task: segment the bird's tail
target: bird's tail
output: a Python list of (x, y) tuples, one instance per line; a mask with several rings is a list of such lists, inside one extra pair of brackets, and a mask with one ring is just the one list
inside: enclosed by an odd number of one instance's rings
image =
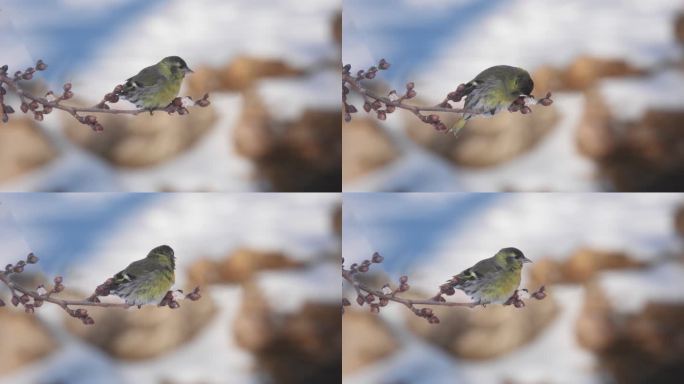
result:
[(467, 122), (472, 116), (473, 115), (470, 115), (466, 114), (455, 123), (449, 130), (449, 132), (453, 133), (455, 137), (457, 137), (465, 126)]

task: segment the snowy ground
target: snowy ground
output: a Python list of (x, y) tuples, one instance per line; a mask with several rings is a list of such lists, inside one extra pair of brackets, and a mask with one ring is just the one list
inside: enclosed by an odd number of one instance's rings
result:
[[(345, 194), (343, 218), (343, 255), (347, 264), (367, 258), (376, 250), (386, 257), (381, 267), (393, 281), (406, 273), (412, 287), (430, 292), (451, 276), (507, 246), (519, 247), (532, 261), (545, 257), (563, 258), (580, 247), (627, 252), (632, 257), (646, 261), (681, 248), (682, 244), (673, 229), (674, 208), (684, 203), (684, 198), (678, 194), (557, 194)], [(594, 361), (591, 355), (576, 344), (574, 325), (582, 300), (582, 289), (575, 286), (554, 286), (553, 292), (562, 312), (538, 339), (508, 355), (479, 363), (454, 359), (409, 334), (403, 324), (406, 309), (391, 305), (380, 313), (397, 330), (404, 345), (398, 353), (344, 379), (349, 384), (386, 382), (427, 383), (432, 384), (457, 382), (498, 384), (508, 377), (516, 382), (595, 383), (600, 381), (592, 369)], [(603, 274), (599, 282), (621, 311), (636, 311), (649, 299), (684, 302), (684, 268), (678, 263), (665, 263), (645, 271), (613, 272)], [(631, 300), (617, 300), (629, 291)]]
[[(238, 1), (206, 0), (191, 2), (176, 0), (166, 2), (160, 1), (107, 0), (94, 3), (81, 0), (7, 0), (0, 11), (1, 63), (7, 63), (12, 68), (25, 68), (41, 57), (49, 66), (49, 70), (39, 75), (55, 89), (68, 80), (73, 83), (75, 93), (96, 104), (115, 85), (168, 55), (181, 55), (192, 68), (222, 65), (239, 55), (283, 59), (291, 65), (305, 67), (324, 60), (334, 60), (340, 55), (331, 35), (331, 20), (340, 7), (338, 0), (310, 1)], [(220, 117), (212, 130), (187, 152), (168, 162), (140, 170), (118, 170), (69, 143), (61, 132), (61, 121), (56, 115), (48, 116), (42, 125), (55, 140), (61, 153), (59, 159), (44, 167), (0, 186), (0, 190), (13, 191), (35, 190), (102, 191), (157, 191), (161, 187), (183, 190), (251, 191), (259, 189), (254, 180), (250, 178), (251, 164), (235, 154), (232, 146), (231, 131), (240, 111), (241, 101), (237, 95), (214, 93), (210, 98)], [(296, 116), (304, 107), (339, 108), (338, 73), (329, 71), (296, 81), (266, 80), (259, 85), (268, 105), (288, 105), (285, 112), (289, 116)]]
[[(564, 66), (580, 55), (622, 59), (637, 67), (649, 67), (679, 57), (683, 51), (674, 40), (673, 17), (684, 8), (678, 0), (644, 1), (609, 0), (598, 3), (590, 0), (572, 0), (560, 4), (541, 0), (491, 1), (401, 0), (389, 7), (382, 1), (344, 0), (343, 61), (358, 69), (367, 68), (384, 57), (393, 65), (379, 76), (393, 88), (402, 89), (407, 81), (414, 81), (420, 97), (437, 103), (458, 85), (471, 79), (482, 70), (492, 65), (509, 64), (533, 70), (543, 64)], [(365, 177), (344, 185), (344, 191), (387, 191), (399, 188), (412, 191), (499, 191), (506, 189), (529, 191), (547, 190), (571, 192), (603, 189), (594, 178), (594, 166), (575, 149), (575, 129), (584, 101), (579, 93), (557, 94), (553, 98), (562, 118), (553, 132), (530, 152), (508, 163), (483, 170), (471, 170), (454, 166), (426, 152), (405, 136), (403, 119), (398, 116), (389, 117), (383, 125), (397, 140), (405, 155), (395, 162)], [(610, 101), (633, 116), (646, 105), (684, 106), (681, 83), (684, 78), (681, 74), (671, 74), (643, 81), (610, 80), (603, 86)], [(541, 95), (548, 90), (535, 89), (535, 93)]]
[[(142, 257), (154, 246), (166, 243), (174, 248), (177, 258), (177, 287), (186, 282), (185, 268), (199, 257), (220, 258), (239, 246), (260, 250), (278, 250), (305, 261), (338, 250), (338, 242), (332, 235), (331, 214), (340, 201), (339, 196), (324, 194), (167, 194), (3, 194), (0, 198), (0, 264), (14, 262), (32, 251), (41, 258), (40, 263), (29, 268), (51, 275), (63, 274), (67, 286), (87, 291), (134, 260)], [(48, 378), (58, 378), (70, 383), (152, 383), (167, 378), (180, 382), (235, 383), (256, 383), (250, 355), (237, 347), (233, 340), (231, 325), (240, 302), (241, 290), (235, 286), (205, 288), (218, 305), (219, 313), (193, 340), (168, 354), (155, 359), (138, 363), (115, 361), (68, 334), (61, 326), (63, 315), (59, 309), (48, 306), (35, 312), (54, 332), (62, 345), (59, 352), (2, 378), (0, 382), (23, 383), (43, 382)], [(296, 310), (306, 299), (338, 302), (340, 293), (337, 281), (337, 265), (324, 263), (306, 271), (265, 273), (257, 279), (267, 297), (280, 297), (284, 290), (288, 291), (287, 300), (274, 300), (272, 304), (276, 310), (287, 312)]]

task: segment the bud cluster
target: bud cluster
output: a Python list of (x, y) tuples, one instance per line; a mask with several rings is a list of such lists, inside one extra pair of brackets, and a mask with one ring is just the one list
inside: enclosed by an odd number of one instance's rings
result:
[[(14, 107), (6, 104), (4, 99), (8, 89), (17, 94), (20, 100), (20, 110), (25, 114), (30, 114), (36, 121), (43, 121), (45, 115), (49, 114), (56, 108), (71, 114), (79, 123), (89, 126), (93, 131), (99, 132), (104, 130), (103, 126), (92, 113), (128, 114), (133, 115), (149, 111), (151, 115), (154, 110), (165, 111), (170, 114), (175, 113), (182, 115), (190, 113), (181, 98), (177, 98), (168, 106), (150, 110), (122, 110), (112, 109), (107, 103), (117, 103), (120, 99), (124, 89), (123, 85), (117, 85), (112, 92), (105, 94), (102, 100), (93, 108), (84, 108), (66, 105), (61, 102), (74, 98), (72, 83), (63, 84), (61, 93), (57, 95), (52, 91), (48, 91), (44, 97), (38, 97), (30, 94), (19, 86), (19, 82), (32, 80), (35, 73), (47, 69), (47, 65), (39, 59), (34, 67), (30, 67), (23, 71), (16, 71), (13, 75), (9, 76), (9, 69), (7, 65), (0, 67), (0, 118), (3, 123), (8, 123), (9, 115), (15, 113)], [(200, 107), (210, 106), (209, 95), (205, 94), (202, 98), (191, 104)]]

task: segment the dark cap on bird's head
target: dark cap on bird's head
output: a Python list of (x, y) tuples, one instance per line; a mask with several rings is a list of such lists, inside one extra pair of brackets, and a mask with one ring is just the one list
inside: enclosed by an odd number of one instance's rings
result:
[(534, 83), (533, 81), (527, 72), (524, 73), (519, 75), (517, 80), (519, 89), (520, 89), (521, 94), (528, 96), (530, 96), (532, 91), (534, 87)]
[(171, 258), (175, 258), (173, 249), (170, 246), (166, 245), (163, 245), (156, 247), (150, 251), (150, 254), (155, 254), (159, 255), (170, 256)]
[(505, 254), (509, 257), (511, 257), (522, 262), (523, 263), (531, 263), (532, 261), (524, 256), (524, 255), (519, 249), (512, 247), (507, 247), (509, 248), (504, 248), (499, 251), (499, 253), (501, 253)]
[(162, 62), (177, 68), (181, 70), (185, 73), (194, 73), (187, 65), (186, 63), (181, 57), (177, 56), (169, 56), (162, 59)]

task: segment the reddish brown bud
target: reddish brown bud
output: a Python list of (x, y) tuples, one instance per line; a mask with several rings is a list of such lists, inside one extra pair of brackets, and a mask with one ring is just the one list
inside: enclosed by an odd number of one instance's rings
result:
[(408, 279), (408, 276), (404, 275), (399, 278), (399, 282), (403, 284), (403, 283), (407, 283)]
[(366, 112), (370, 112), (372, 108), (371, 109), (371, 104), (369, 102), (365, 102), (363, 106), (363, 108)]
[(386, 112), (384, 111), (377, 111), (377, 118), (382, 121), (386, 120)]
[(61, 276), (56, 276), (53, 280), (54, 283), (57, 284), (61, 284), (63, 281), (63, 277)]
[(357, 304), (361, 306), (365, 303), (365, 299), (362, 295), (358, 295), (356, 299)]
[(378, 252), (375, 252), (372, 257), (372, 262), (375, 263), (382, 263), (384, 259)]
[(388, 63), (384, 58), (379, 61), (378, 68), (381, 70), (385, 70), (389, 68), (390, 67), (390, 63)]

